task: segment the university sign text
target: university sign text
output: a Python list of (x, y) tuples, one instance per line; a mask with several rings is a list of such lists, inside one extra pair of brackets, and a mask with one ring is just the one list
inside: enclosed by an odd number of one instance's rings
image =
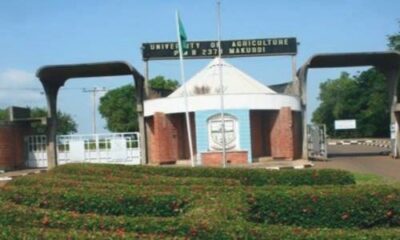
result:
[[(222, 57), (264, 56), (289, 55), (296, 55), (297, 51), (297, 43), (296, 38), (270, 38), (266, 39), (256, 39), (234, 40), (221, 41)], [(142, 46), (142, 52), (143, 60), (154, 60), (175, 59), (179, 58), (178, 46), (177, 42), (160, 42), (156, 43), (144, 43)], [(188, 43), (188, 50), (184, 52), (185, 58), (212, 58), (218, 56), (218, 41), (193, 41)]]

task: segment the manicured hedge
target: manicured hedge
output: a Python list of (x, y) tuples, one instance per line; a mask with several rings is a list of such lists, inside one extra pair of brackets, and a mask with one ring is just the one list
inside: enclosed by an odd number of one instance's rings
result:
[(175, 217), (152, 217), (144, 216), (140, 217), (118, 216), (109, 216), (94, 214), (81, 214), (77, 212), (60, 210), (44, 209), (33, 207), (29, 207), (8, 202), (2, 202), (0, 205), (0, 225), (4, 226), (27, 227), (42, 228), (40, 227), (53, 228), (82, 230), (99, 231), (114, 231), (118, 229), (123, 229), (127, 232), (166, 234), (173, 235), (183, 235), (189, 230), (189, 226)]
[(15, 179), (11, 184), (17, 186), (23, 186), (40, 185), (38, 184), (54, 187), (64, 186), (73, 187), (79, 186), (98, 187), (102, 187), (106, 188), (111, 186), (112, 188), (121, 187), (129, 187), (133, 188), (136, 186), (150, 186), (154, 185), (171, 186), (192, 186), (196, 185), (215, 186), (235, 186), (240, 185), (240, 181), (233, 179), (209, 178), (192, 177), (188, 178), (173, 177), (156, 175), (152, 175), (140, 178), (134, 178), (115, 176), (105, 176), (77, 175), (57, 174), (45, 173), (47, 174), (26, 176)]
[(120, 215), (139, 216), (143, 215), (160, 216), (174, 216), (183, 212), (188, 205), (189, 200), (180, 195), (167, 193), (136, 191), (119, 191), (119, 189), (112, 190), (108, 190), (79, 188), (75, 189), (65, 188), (46, 188), (46, 186), (29, 186), (25, 187), (19, 186), (6, 186), (0, 196), (3, 199), (19, 204), (36, 207), (65, 210), (74, 211), (81, 213), (93, 213), (109, 215)]
[(72, 229), (68, 230), (60, 229), (38, 228), (10, 227), (12, 226), (0, 226), (0, 240), (36, 240), (40, 239), (51, 240), (56, 240), (65, 239), (72, 240), (89, 239), (98, 240), (105, 239), (109, 240), (118, 239), (146, 239), (150, 240), (167, 239), (172, 239), (176, 240), (181, 239), (185, 239), (182, 237), (178, 237), (161, 234), (142, 234), (125, 232), (123, 229), (119, 229), (112, 232), (102, 231), (97, 232), (85, 231), (81, 231)]
[(200, 239), (383, 239), (397, 239), (400, 234), (400, 228), (381, 228), (365, 230), (355, 229), (304, 228), (274, 225), (262, 225), (253, 224), (243, 221), (233, 220), (225, 223), (221, 223), (213, 228), (204, 228), (204, 222), (197, 225), (189, 226), (180, 219), (174, 218), (159, 218), (139, 217), (135, 218), (125, 217), (101, 216), (93, 214), (80, 214), (72, 212), (47, 210), (41, 209), (31, 209), (13, 204), (3, 203), (0, 207), (0, 229), (2, 230), (0, 234), (0, 239), (14, 239), (5, 237), (15, 236), (15, 239), (56, 239), (57, 236), (60, 239), (103, 239), (132, 239), (136, 238), (163, 239), (177, 239), (181, 238)]
[(139, 173), (147, 175), (158, 175), (174, 177), (220, 178), (229, 179), (234, 179), (238, 180), (244, 185), (258, 186), (269, 185), (287, 185), (291, 186), (306, 185), (340, 185), (355, 184), (354, 176), (349, 172), (341, 170), (326, 169), (316, 170), (309, 169), (299, 170), (287, 170), (277, 171), (262, 169), (228, 168), (228, 169), (199, 167), (192, 168), (182, 167), (163, 167), (141, 166), (126, 166), (122, 167), (118, 165), (100, 165), (95, 167), (89, 164), (71, 164), (66, 166), (60, 167), (55, 169), (55, 173), (70, 173), (84, 175), (105, 175), (103, 174), (126, 176), (130, 174), (134, 175)]
[(193, 239), (237, 239), (256, 240), (263, 239), (286, 240), (398, 240), (400, 235), (400, 228), (375, 228), (366, 230), (364, 229), (348, 229), (326, 228), (306, 228), (277, 225), (256, 226), (246, 223), (234, 222), (208, 232), (202, 231), (198, 231)]
[[(336, 170), (268, 171), (264, 169), (246, 169), (232, 168), (226, 169), (200, 168), (157, 167), (79, 164), (72, 164), (57, 168), (44, 174), (22, 177), (9, 183), (0, 190), (0, 239), (254, 239), (399, 239), (400, 233), (400, 188), (385, 186), (362, 186), (352, 185), (354, 179), (350, 173)], [(311, 187), (303, 185), (325, 185)]]
[(250, 220), (257, 222), (271, 224), (284, 224), (311, 227), (319, 226), (322, 227), (353, 227), (368, 228), (378, 226), (392, 227), (393, 226), (400, 226), (400, 188), (388, 186), (373, 186), (364, 185), (360, 186), (353, 186), (341, 187), (337, 186), (327, 187), (298, 187), (294, 188), (278, 187), (259, 190), (249, 194), (248, 201), (250, 205)]

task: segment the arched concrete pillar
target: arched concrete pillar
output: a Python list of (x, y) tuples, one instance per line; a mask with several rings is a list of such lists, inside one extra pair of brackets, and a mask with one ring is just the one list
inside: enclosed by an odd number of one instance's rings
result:
[[(298, 70), (297, 74), (300, 84), (300, 88), (297, 93), (300, 98), (302, 103), (303, 137), (303, 150), (302, 155), (304, 159), (308, 159), (307, 138), (307, 120), (306, 115), (307, 107), (306, 109), (307, 101), (307, 75), (308, 69), (315, 68), (353, 67), (356, 66), (373, 66), (380, 70), (385, 75), (388, 82), (388, 88), (390, 101), (391, 117), (391, 123), (399, 125), (400, 121), (400, 107), (397, 102), (397, 86), (400, 74), (400, 53), (395, 51), (389, 51), (385, 52), (370, 52), (348, 53), (318, 54), (314, 55), (307, 60), (305, 64)], [(399, 155), (399, 148), (400, 138), (399, 131), (391, 148), (395, 150), (393, 156), (398, 157)]]
[(45, 91), (48, 105), (47, 138), (47, 145), (48, 167), (50, 169), (54, 167), (58, 164), (57, 157), (57, 145), (56, 141), (57, 123), (57, 97), (60, 87), (63, 86), (66, 81), (71, 78), (93, 77), (114, 76), (129, 75), (133, 76), (136, 89), (135, 95), (137, 103), (137, 109), (140, 138), (141, 154), (142, 164), (147, 163), (146, 142), (146, 134), (144, 122), (144, 115), (143, 102), (145, 98), (144, 85), (144, 77), (134, 68), (128, 63), (121, 61), (117, 61), (113, 62), (91, 63), (66, 65), (55, 65), (42, 67), (37, 71), (37, 75), (42, 83)]
[(308, 152), (307, 121), (307, 80), (308, 66), (306, 65), (299, 69), (297, 76), (298, 74), (299, 88), (299, 95), (301, 103), (301, 114), (303, 130), (302, 133), (302, 158), (307, 160), (308, 156)]
[(57, 123), (57, 100), (58, 94), (60, 87), (64, 84), (65, 80), (55, 81), (60, 84), (45, 84), (45, 81), (41, 81), (43, 85), (46, 96), (47, 104), (48, 108), (47, 125), (47, 155), (48, 167), (49, 169), (53, 168), (58, 165), (57, 152)]
[[(400, 114), (400, 110), (398, 104), (397, 94), (398, 81), (400, 77), (400, 65), (395, 65), (391, 66), (378, 66), (377, 68), (380, 72), (384, 74), (387, 82), (388, 95), (389, 99), (390, 118), (391, 130), (391, 145), (392, 155), (395, 159), (399, 157), (399, 152), (400, 134), (398, 130), (394, 130), (399, 128)], [(392, 131), (393, 130), (396, 132), (392, 133)], [(391, 129), (394, 127), (395, 129)]]

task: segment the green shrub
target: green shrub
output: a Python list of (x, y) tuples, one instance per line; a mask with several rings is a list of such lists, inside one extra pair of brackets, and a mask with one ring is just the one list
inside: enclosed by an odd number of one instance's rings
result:
[(18, 178), (11, 182), (10, 184), (16, 186), (21, 186), (44, 185), (54, 187), (69, 187), (84, 186), (92, 188), (94, 187), (101, 188), (113, 188), (120, 187), (124, 188), (128, 187), (133, 188), (137, 186), (149, 186), (153, 185), (172, 186), (192, 186), (196, 185), (213, 186), (235, 186), (240, 185), (239, 181), (232, 179), (210, 178), (203, 178), (195, 177), (185, 178), (164, 176), (156, 175), (144, 176), (140, 178), (134, 178), (115, 176), (105, 176), (77, 175), (57, 174), (47, 173), (40, 175), (30, 175)]
[(105, 189), (100, 189), (78, 188), (73, 189), (67, 188), (46, 188), (46, 186), (29, 186), (25, 187), (19, 186), (10, 186), (5, 187), (0, 198), (19, 204), (36, 207), (74, 211), (81, 213), (93, 213), (109, 215), (122, 215), (139, 216), (143, 215), (160, 216), (174, 216), (183, 212), (188, 205), (189, 200), (176, 194), (140, 190), (122, 191), (118, 189), (111, 190)]
[(198, 167), (194, 168), (180, 167), (163, 167), (139, 166), (102, 165), (80, 164), (71, 164), (54, 169), (54, 173), (70, 173), (82, 175), (102, 175), (129, 176), (129, 174), (136, 176), (138, 173), (148, 175), (158, 175), (184, 178), (188, 177), (205, 178), (213, 178), (234, 179), (238, 180), (244, 185), (258, 186), (269, 185), (287, 185), (291, 186), (306, 185), (340, 185), (355, 184), (354, 176), (349, 172), (341, 170), (326, 169), (316, 170), (309, 169), (299, 170), (287, 170), (277, 171), (261, 169), (229, 168), (225, 169), (219, 168), (214, 168)]
[(276, 225), (267, 225), (261, 226), (253, 225), (243, 222), (230, 222), (230, 223), (208, 232), (201, 229), (196, 233), (197, 235), (192, 239), (241, 239), (252, 240), (265, 239), (288, 240), (352, 240), (356, 239), (369, 240), (398, 240), (400, 235), (400, 228), (377, 228), (365, 230), (366, 229), (346, 229), (324, 228), (306, 228)]
[(3, 240), (35, 240), (39, 239), (54, 240), (66, 239), (71, 240), (89, 239), (98, 240), (105, 239), (109, 240), (118, 239), (150, 239), (154, 240), (161, 239), (183, 239), (185, 238), (172, 237), (167, 235), (161, 234), (148, 234), (128, 233), (123, 230), (125, 229), (118, 229), (112, 232), (102, 231), (97, 232), (85, 231), (81, 231), (72, 229), (68, 230), (60, 229), (38, 228), (10, 227), (12, 226), (0, 226), (0, 239)]
[(378, 226), (400, 226), (400, 188), (387, 186), (373, 186), (364, 185), (360, 186), (353, 186), (341, 187), (337, 186), (327, 187), (298, 187), (294, 188), (282, 187), (277, 187), (259, 190), (249, 194), (248, 201), (250, 205), (250, 220), (257, 222), (263, 222), (269, 224), (284, 224), (311, 227), (319, 226), (322, 227), (353, 227), (368, 228)]
[(25, 207), (10, 203), (1, 203), (0, 208), (0, 226), (1, 230), (0, 239), (14, 239), (6, 237), (13, 236), (17, 239), (65, 239), (69, 238), (74, 239), (107, 239), (158, 238), (166, 239), (171, 238), (176, 239), (180, 238), (191, 239), (286, 239), (290, 240), (311, 239), (383, 239), (397, 239), (400, 234), (400, 228), (380, 228), (366, 230), (352, 229), (307, 228), (273, 225), (266, 225), (254, 224), (237, 219), (226, 222), (210, 222), (210, 227), (205, 226), (208, 219), (204, 218), (199, 224), (188, 225), (184, 219), (174, 218), (141, 217), (109, 216), (102, 216), (94, 214), (82, 214), (65, 211), (57, 211)]
[(53, 228), (82, 230), (99, 231), (114, 231), (118, 229), (123, 229), (127, 232), (146, 233), (150, 234), (153, 233), (175, 235), (179, 234), (183, 235), (187, 232), (189, 228), (185, 223), (181, 223), (177, 217), (153, 217), (143, 216), (139, 217), (119, 216), (109, 216), (94, 214), (81, 214), (77, 212), (69, 211), (45, 209), (20, 205), (9, 202), (2, 202), (0, 206), (0, 225), (4, 226), (25, 227), (42, 228), (40, 227)]

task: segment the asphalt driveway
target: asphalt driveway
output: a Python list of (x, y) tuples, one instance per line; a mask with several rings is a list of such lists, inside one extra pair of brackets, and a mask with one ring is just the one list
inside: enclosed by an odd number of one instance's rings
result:
[(329, 160), (325, 162), (314, 162), (314, 168), (333, 168), (365, 173), (370, 173), (382, 176), (387, 179), (391, 179), (400, 181), (400, 159), (394, 159), (389, 156), (383, 154), (388, 153), (388, 149), (377, 147), (361, 145), (341, 145), (337, 146), (329, 146), (328, 148)]

